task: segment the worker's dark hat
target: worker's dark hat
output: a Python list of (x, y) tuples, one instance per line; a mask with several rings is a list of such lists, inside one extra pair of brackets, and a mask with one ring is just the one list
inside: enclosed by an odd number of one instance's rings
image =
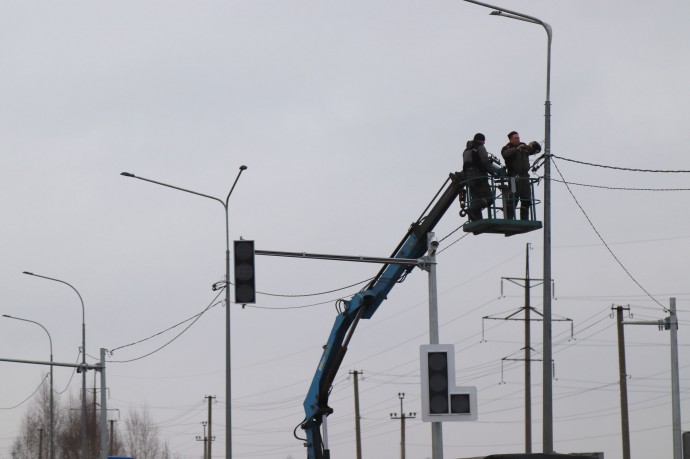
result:
[(485, 141), (485, 137), (484, 134), (480, 133), (478, 133), (474, 135), (474, 141)]

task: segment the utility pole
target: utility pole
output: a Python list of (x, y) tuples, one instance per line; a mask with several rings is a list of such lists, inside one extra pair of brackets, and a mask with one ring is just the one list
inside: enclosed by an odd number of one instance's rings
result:
[(405, 419), (412, 418), (416, 418), (416, 413), (411, 412), (406, 415), (403, 409), (403, 400), (406, 394), (402, 393), (398, 393), (398, 397), (400, 400), (400, 416), (397, 416), (397, 413), (391, 413), (390, 415), (391, 419), (400, 419), (401, 423), (401, 459), (405, 459)]
[(359, 371), (355, 370), (348, 373), (353, 375), (354, 385), (355, 414), (355, 422), (356, 444), (356, 459), (362, 459), (361, 437), (360, 416), (359, 401), (358, 378), (359, 375), (364, 375), (362, 370)]
[(667, 327), (670, 331), (672, 386), (672, 404), (673, 438), (673, 447), (674, 459), (681, 459), (682, 453), (681, 413), (680, 408), (679, 368), (677, 335), (678, 327), (678, 320), (676, 310), (676, 298), (671, 298), (669, 316), (666, 321)]
[(208, 399), (208, 430), (207, 453), (206, 458), (211, 459), (212, 455), (212, 442), (216, 438), (212, 436), (212, 401), (217, 398), (214, 396), (207, 396), (204, 398)]
[(665, 319), (654, 321), (628, 321), (624, 324), (637, 325), (655, 325), (659, 327), (659, 330), (670, 330), (671, 375), (672, 409), (672, 431), (673, 459), (681, 459), (683, 455), (683, 450), (681, 428), (680, 400), (678, 350), (677, 338), (678, 320), (676, 310), (676, 298), (670, 298), (670, 303), (669, 316)]
[(207, 449), (207, 441), (208, 439), (206, 433), (206, 429), (207, 423), (206, 421), (202, 421), (201, 423), (203, 427), (203, 436), (196, 436), (196, 441), (203, 441), (204, 445), (203, 446), (203, 459), (208, 459), (207, 454), (208, 450)]
[(44, 429), (40, 427), (39, 432), (39, 454), (38, 458), (41, 459), (43, 459), (43, 433)]
[(625, 352), (625, 345), (623, 321), (623, 310), (629, 310), (629, 307), (617, 306), (614, 308), (616, 311), (618, 338), (619, 364), (619, 376), (620, 392), (621, 414), (622, 442), (623, 454), (623, 459), (630, 459), (630, 446), (629, 423), (628, 409), (627, 386), (627, 378)]
[(110, 426), (109, 447), (109, 456), (112, 456), (114, 451), (113, 452), (114, 444), (114, 424), (116, 421), (115, 419), (111, 419), (110, 421), (109, 419)]
[[(487, 316), (482, 319), (511, 320), (524, 320), (525, 324), (525, 342), (524, 349), (525, 373), (524, 379), (525, 381), (525, 391), (524, 395), (525, 403), (525, 451), (527, 454), (532, 453), (532, 431), (531, 372), (531, 363), (534, 359), (531, 356), (533, 350), (531, 346), (531, 321), (543, 321), (543, 315), (538, 311), (531, 307), (531, 301), (530, 288), (544, 284), (544, 279), (534, 279), (530, 278), (529, 262), (529, 252), (532, 244), (526, 243), (525, 271), (525, 278), (503, 277), (502, 280), (506, 280), (524, 288), (524, 306), (508, 316), (501, 318)], [(513, 318), (522, 311), (524, 311), (524, 319)], [(567, 318), (554, 320), (558, 321), (570, 321), (572, 330), (572, 320)], [(537, 319), (532, 319), (531, 314), (533, 311), (540, 317)], [(504, 358), (501, 360), (522, 360), (520, 359), (514, 359)], [(503, 295), (503, 288), (501, 288), (501, 295)], [(532, 281), (537, 281), (533, 285)]]
[(97, 424), (97, 372), (93, 372), (93, 388), (92, 411), (92, 427), (94, 440), (92, 440), (92, 443), (95, 443), (95, 435), (96, 431), (95, 431)]

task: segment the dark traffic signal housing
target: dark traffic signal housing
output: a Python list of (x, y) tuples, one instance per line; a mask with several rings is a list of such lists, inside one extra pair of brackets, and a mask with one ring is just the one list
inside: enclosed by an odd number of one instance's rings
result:
[(256, 303), (255, 275), (255, 260), (254, 241), (245, 240), (233, 241), (234, 249), (234, 272), (235, 294), (235, 303), (242, 304), (252, 304)]

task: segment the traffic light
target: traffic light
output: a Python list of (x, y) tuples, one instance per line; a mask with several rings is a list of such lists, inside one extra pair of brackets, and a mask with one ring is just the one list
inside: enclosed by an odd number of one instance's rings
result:
[(448, 356), (447, 352), (429, 352), (427, 355), (428, 379), (428, 388), (424, 395), (428, 394), (429, 404), (429, 414), (449, 414), (449, 385)]
[(422, 345), (420, 350), (422, 397), (422, 420), (426, 422), (461, 421), (477, 420), (477, 406), (476, 387), (455, 387), (455, 367), (454, 363), (455, 355), (453, 345)]
[(254, 241), (241, 240), (234, 242), (234, 265), (235, 303), (242, 304), (254, 304), (256, 301), (255, 278), (255, 262)]

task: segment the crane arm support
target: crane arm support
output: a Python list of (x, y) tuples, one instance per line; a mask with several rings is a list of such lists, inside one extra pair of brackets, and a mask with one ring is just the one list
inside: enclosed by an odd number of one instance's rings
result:
[[(386, 263), (372, 281), (361, 291), (345, 302), (345, 308), (337, 316), (313, 378), (306, 398), (303, 405), (305, 410), (305, 419), (301, 426), (305, 430), (307, 438), (308, 459), (326, 459), (320, 429), (324, 416), (331, 414), (334, 410), (328, 406), (328, 400), (333, 382), (347, 351), (348, 344), (360, 318), (369, 319), (385, 299), (394, 286), (402, 280), (407, 273), (411, 272), (414, 266), (391, 263)], [(411, 259), (419, 259), (427, 252), (427, 234), (431, 232), (457, 198), (459, 189), (462, 185), (462, 176), (458, 173), (451, 173), (443, 192), (436, 196), (437, 199), (427, 214), (411, 225), (406, 234), (390, 258)]]

